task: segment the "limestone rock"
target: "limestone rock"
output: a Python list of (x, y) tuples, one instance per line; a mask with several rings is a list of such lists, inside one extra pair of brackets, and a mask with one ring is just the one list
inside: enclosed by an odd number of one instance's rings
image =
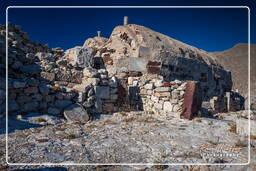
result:
[(173, 109), (173, 104), (172, 106), (171, 102), (164, 102), (163, 107), (164, 111), (172, 111)]
[(154, 87), (152, 83), (149, 83), (145, 85), (144, 88), (148, 90), (152, 90)]
[(76, 104), (69, 105), (66, 109), (65, 107), (64, 114), (65, 118), (69, 121), (74, 122), (81, 122), (83, 123), (88, 121), (89, 120), (89, 116), (87, 112), (83, 107), (82, 105), (76, 103)]
[(158, 88), (154, 89), (154, 91), (159, 92), (167, 92), (171, 91), (171, 88), (169, 87), (156, 87)]

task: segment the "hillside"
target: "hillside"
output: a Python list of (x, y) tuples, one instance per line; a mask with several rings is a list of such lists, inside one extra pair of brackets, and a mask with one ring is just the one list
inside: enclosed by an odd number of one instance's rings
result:
[[(238, 44), (233, 47), (227, 50), (221, 52), (217, 52), (211, 53), (211, 54), (216, 56), (219, 62), (225, 69), (230, 70), (232, 74), (233, 84), (233, 90), (237, 89), (245, 96), (247, 95), (248, 91), (248, 48), (247, 44)], [(251, 59), (250, 63), (251, 71), (251, 95), (255, 96), (256, 94), (256, 46), (255, 44), (251, 44)]]

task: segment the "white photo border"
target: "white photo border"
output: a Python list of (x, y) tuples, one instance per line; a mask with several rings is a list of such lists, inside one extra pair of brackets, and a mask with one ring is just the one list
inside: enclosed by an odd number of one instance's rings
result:
[[(167, 165), (171, 166), (178, 165), (219, 165), (219, 166), (224, 165), (248, 165), (250, 162), (250, 112), (251, 114), (250, 108), (251, 104), (250, 97), (250, 40), (250, 7), (246, 6), (8, 6), (6, 9), (6, 162), (8, 165), (17, 166), (79, 166), (102, 165), (145, 165), (149, 166), (156, 165)], [(8, 162), (8, 10), (14, 8), (246, 8), (248, 11), (248, 162), (244, 163), (75, 163), (71, 162), (53, 163), (48, 162), (40, 163), (12, 163)]]

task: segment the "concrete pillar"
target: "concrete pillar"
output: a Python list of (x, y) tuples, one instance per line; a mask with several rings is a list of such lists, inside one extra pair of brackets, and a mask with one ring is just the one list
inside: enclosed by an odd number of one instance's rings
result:
[(128, 16), (124, 16), (124, 23), (122, 24), (127, 25), (128, 23)]
[(231, 109), (231, 105), (230, 107), (231, 103), (231, 96), (230, 92), (226, 92), (227, 104), (227, 111), (230, 111)]
[(97, 31), (98, 38), (99, 37), (101, 37), (101, 31)]

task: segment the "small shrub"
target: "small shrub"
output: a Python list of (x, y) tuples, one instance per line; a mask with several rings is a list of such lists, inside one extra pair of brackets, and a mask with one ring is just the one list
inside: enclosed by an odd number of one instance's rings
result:
[(240, 140), (238, 140), (235, 145), (237, 147), (247, 147), (249, 145), (247, 143), (243, 142)]
[(133, 117), (129, 117), (131, 118), (127, 118), (123, 119), (123, 122), (131, 122), (137, 120)]
[(207, 142), (213, 145), (218, 145), (218, 143), (210, 140)]
[(252, 140), (256, 140), (256, 136), (255, 135), (251, 135), (250, 138)]
[(207, 123), (209, 124), (207, 125), (211, 125), (209, 126), (213, 125), (213, 121), (211, 121)]
[(234, 124), (229, 124), (230, 128), (229, 127), (229, 132), (233, 133), (237, 133), (236, 130), (236, 125)]
[(70, 139), (75, 139), (76, 137), (76, 135), (72, 133), (70, 134), (68, 134), (67, 138)]
[(151, 167), (154, 169), (160, 170), (164, 170), (165, 169), (169, 167), (166, 165), (159, 164), (161, 163), (158, 161), (154, 161), (154, 165)]

